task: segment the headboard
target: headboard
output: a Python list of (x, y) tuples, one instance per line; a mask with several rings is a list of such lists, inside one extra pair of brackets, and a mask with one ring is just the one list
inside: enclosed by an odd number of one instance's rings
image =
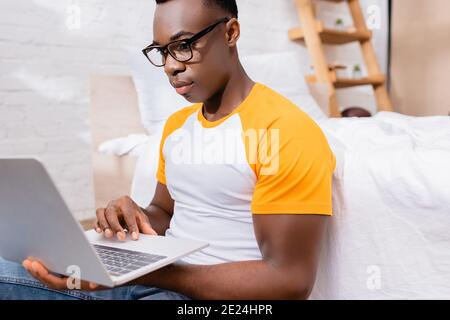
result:
[(96, 208), (105, 206), (110, 201), (124, 195), (129, 195), (136, 161), (135, 157), (127, 155), (121, 157), (105, 155), (98, 152), (98, 148), (101, 143), (110, 139), (126, 136), (132, 133), (147, 133), (142, 125), (140, 119), (137, 100), (137, 96), (131, 76), (94, 75), (90, 77), (90, 120), (92, 139), (92, 147), (95, 199), (95, 204)]

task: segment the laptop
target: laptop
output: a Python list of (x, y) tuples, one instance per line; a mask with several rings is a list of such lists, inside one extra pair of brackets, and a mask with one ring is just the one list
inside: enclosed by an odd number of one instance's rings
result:
[(92, 230), (85, 232), (68, 208), (43, 165), (37, 159), (0, 159), (0, 258), (20, 263), (28, 257), (35, 257), (41, 260), (52, 272), (68, 276), (77, 276), (84, 280), (90, 281), (108, 287), (118, 286), (172, 263), (179, 259), (208, 246), (206, 242), (160, 236), (151, 236), (141, 234), (138, 241), (133, 241), (127, 234), (127, 241), (121, 242), (116, 239), (108, 239)]

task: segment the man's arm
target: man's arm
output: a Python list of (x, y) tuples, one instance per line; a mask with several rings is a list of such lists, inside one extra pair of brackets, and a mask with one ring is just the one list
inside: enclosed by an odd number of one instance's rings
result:
[(307, 299), (314, 285), (319, 253), (327, 220), (327, 216), (315, 215), (253, 215), (255, 233), (262, 254), (263, 260), (227, 263), (214, 265), (197, 265), (175, 264), (158, 270), (138, 279), (132, 283), (159, 287), (178, 292), (196, 299)]
[(140, 208), (147, 216), (152, 227), (158, 234), (163, 236), (170, 225), (170, 221), (173, 215), (174, 202), (169, 193), (166, 185), (162, 184), (158, 182), (156, 187), (155, 194), (151, 202), (147, 208)]

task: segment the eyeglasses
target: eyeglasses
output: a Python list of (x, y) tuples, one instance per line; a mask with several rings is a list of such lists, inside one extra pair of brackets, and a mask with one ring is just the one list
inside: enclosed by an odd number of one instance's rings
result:
[(196, 34), (191, 37), (187, 39), (177, 40), (169, 43), (165, 46), (161, 46), (151, 45), (147, 47), (142, 50), (143, 53), (152, 64), (157, 67), (163, 67), (166, 63), (167, 52), (176, 60), (180, 62), (187, 62), (193, 58), (192, 44), (213, 30), (217, 26), (222, 23), (227, 22), (231, 19), (227, 18), (223, 18), (218, 21)]

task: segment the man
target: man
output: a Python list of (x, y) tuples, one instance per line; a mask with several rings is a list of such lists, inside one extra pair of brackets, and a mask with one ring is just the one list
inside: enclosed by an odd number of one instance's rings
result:
[[(240, 33), (236, 0), (157, 0), (154, 22), (154, 42), (143, 51), (152, 64), (163, 68), (175, 90), (193, 105), (173, 114), (166, 123), (160, 147), (160, 157), (157, 175), (158, 183), (153, 200), (147, 208), (140, 208), (128, 197), (120, 198), (97, 210), (96, 230), (109, 238), (115, 237), (126, 242), (126, 229), (131, 239), (138, 240), (140, 233), (202, 240), (210, 243), (209, 247), (186, 258), (182, 261), (151, 273), (123, 287), (106, 290), (94, 284), (83, 282), (81, 291), (67, 291), (65, 278), (60, 278), (48, 272), (45, 266), (31, 258), (24, 261), (22, 266), (45, 286), (25, 276), (23, 269), (3, 263), (4, 272), (13, 272), (23, 278), (17, 282), (3, 280), (2, 287), (8, 286), (9, 292), (20, 292), (27, 297), (27, 289), (17, 284), (25, 281), (40, 297), (55, 298), (69, 297), (119, 299), (307, 299), (313, 287), (322, 239), (328, 218), (332, 213), (331, 184), (336, 161), (321, 130), (306, 114), (286, 99), (262, 84), (255, 83), (248, 77), (239, 61), (237, 46)], [(54, 291), (42, 292), (48, 287)]]

